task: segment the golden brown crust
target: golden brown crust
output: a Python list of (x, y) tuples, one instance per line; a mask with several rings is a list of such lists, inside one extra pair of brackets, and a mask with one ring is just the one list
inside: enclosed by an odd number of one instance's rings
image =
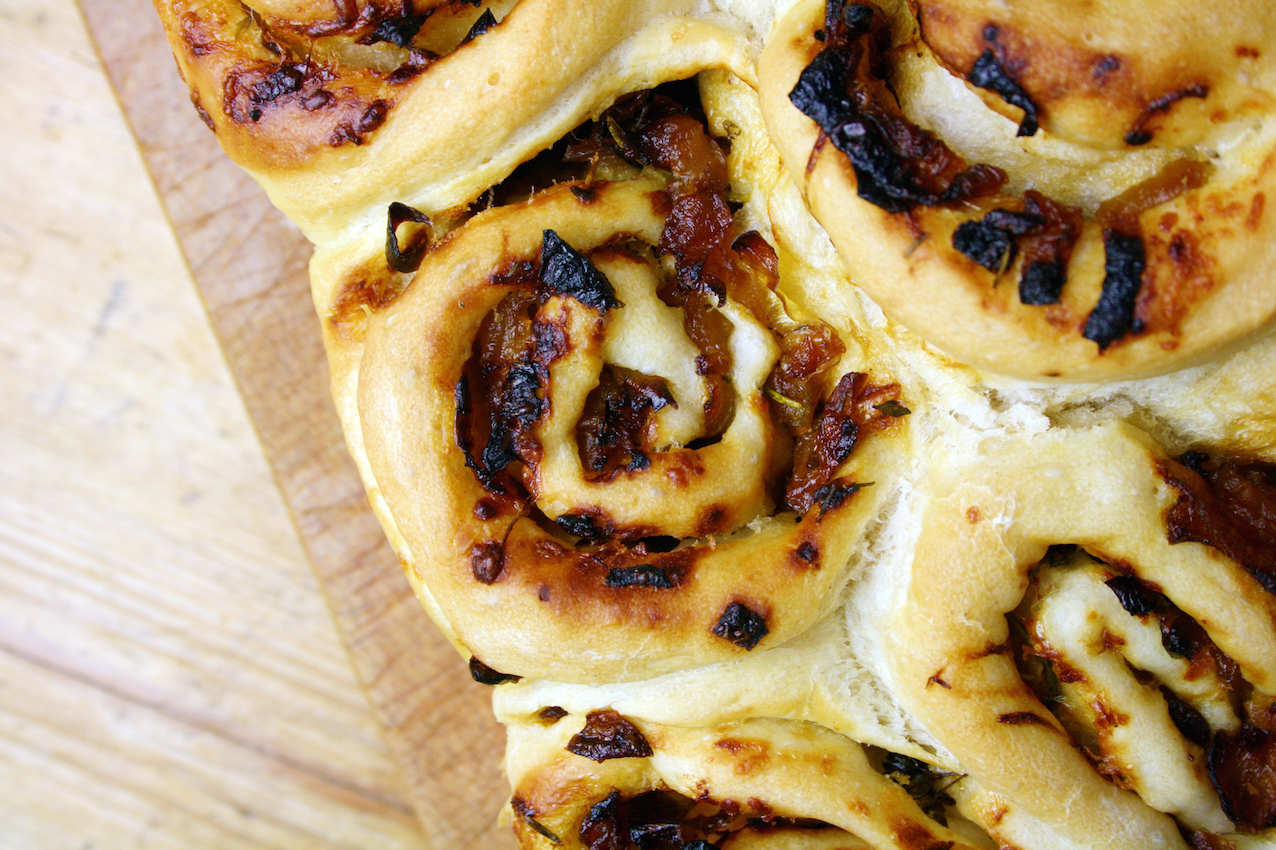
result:
[[(1224, 124), (1248, 117), (1265, 119), (1270, 115), (1272, 78), (1276, 65), (1276, 13), (1267, 5), (1235, 0), (1229, 3), (1134, 3), (1111, 0), (1083, 5), (1055, 0), (1005, 3), (980, 0), (917, 0), (914, 5), (922, 39), (943, 65), (964, 81), (981, 55), (990, 50), (1037, 106), (1040, 125), (1054, 136), (1084, 145), (1117, 150), (1149, 144), (1168, 147), (1197, 144)], [(1005, 101), (989, 92), (986, 100), (992, 108), (1007, 109)], [(1007, 110), (1017, 123), (1022, 111)]]
[[(975, 196), (963, 203), (919, 204), (892, 212), (859, 196), (858, 179), (845, 154), (790, 101), (790, 92), (823, 46), (814, 33), (823, 26), (823, 3), (803, 0), (778, 25), (761, 59), (762, 101), (771, 134), (818, 220), (824, 225), (855, 279), (889, 314), (954, 356), (989, 370), (1027, 378), (1108, 379), (1160, 372), (1215, 356), (1269, 325), (1276, 313), (1276, 291), (1268, 277), (1276, 244), (1276, 221), (1267, 211), (1267, 199), (1276, 187), (1276, 124), (1255, 105), (1271, 100), (1264, 89), (1251, 89), (1245, 112), (1261, 111), (1264, 119), (1215, 157), (1207, 179), (1189, 181), (1177, 193), (1163, 192), (1152, 205), (1116, 220), (1089, 212), (1065, 262), (1066, 278), (1057, 304), (1027, 305), (1018, 285), (1027, 268), (1022, 252), (1003, 268), (986, 269), (955, 247), (954, 236), (960, 226), (981, 220), (993, 209), (1025, 210), (1024, 200), (992, 193)], [(1113, 255), (1111, 231), (1134, 237), (1145, 256), (1135, 290), (1126, 296), (1124, 326), (1093, 329), (1091, 315), (1105, 315), (1098, 307)], [(1104, 107), (1091, 104), (1087, 113), (1097, 124), (1106, 121)], [(1189, 160), (1208, 155), (1202, 150), (1184, 148), (1181, 156)], [(915, 44), (923, 64), (929, 53), (924, 43)]]

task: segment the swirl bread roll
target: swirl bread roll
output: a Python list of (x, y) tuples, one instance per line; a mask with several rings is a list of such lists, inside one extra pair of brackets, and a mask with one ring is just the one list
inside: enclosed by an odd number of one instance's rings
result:
[[(583, 718), (550, 712), (524, 726), (512, 726), (509, 758), (514, 786), (513, 821), (523, 846), (586, 848), (621, 845), (637, 836), (637, 846), (808, 848), (907, 850), (915, 846), (939, 846), (962, 850), (982, 846), (932, 818), (906, 790), (881, 771), (891, 769), (850, 740), (814, 725), (760, 718), (708, 729), (684, 729), (634, 721), (610, 710), (598, 710)], [(537, 765), (523, 773), (522, 764)]]
[[(566, 185), (537, 196), (528, 204), (479, 216), (429, 257), (407, 292), (370, 323), (359, 379), (359, 413), (370, 467), (405, 550), (457, 635), (485, 664), (508, 674), (565, 680), (612, 680), (714, 661), (797, 635), (831, 610), (845, 581), (852, 546), (890, 477), (890, 433), (899, 421), (875, 408), (898, 395), (898, 387), (872, 385), (865, 375), (843, 373), (786, 460), (784, 427), (773, 420), (765, 386), (784, 365), (780, 344), (797, 346), (806, 336), (797, 326), (780, 340), (729, 292), (720, 307), (698, 292), (681, 311), (660, 302), (660, 271), (645, 253), (662, 242), (666, 196), (654, 182), (593, 186), (585, 203)], [(719, 401), (715, 394), (732, 397), (734, 409), (726, 425), (705, 425)], [(694, 340), (715, 318), (726, 344), (722, 350)], [(719, 377), (706, 364), (711, 356), (731, 364)], [(628, 240), (624, 248), (607, 247), (619, 232)], [(785, 481), (782, 505), (770, 492)]]
[(358, 376), (357, 414), (369, 468), (413, 579), (437, 602), (440, 617), (486, 666), (511, 675), (573, 681), (614, 681), (717, 661), (784, 642), (826, 616), (838, 602), (857, 541), (888, 488), (905, 420), (889, 414), (899, 387), (842, 367), (844, 344), (829, 326), (792, 320), (775, 293), (777, 256), (760, 234), (736, 229), (724, 198), (729, 178), (725, 157), (697, 121), (663, 96), (643, 97), (606, 113), (595, 136), (610, 146), (619, 138), (673, 178), (556, 186), (523, 203), (479, 214), (430, 253), (405, 292), (368, 322)]
[[(1212, 835), (1250, 832), (1273, 825), (1261, 788), (1267, 781), (1247, 747), (1267, 747), (1276, 664), (1276, 579), (1269, 545), (1254, 546), (1239, 541), (1270, 538), (1263, 505), (1276, 505), (1269, 467), (1204, 467), (1195, 472), (1162, 455), (1146, 436), (1124, 425), (1111, 424), (985, 444), (969, 466), (954, 465), (932, 477), (908, 580), (898, 599), (888, 653), (892, 681), (903, 704), (930, 730), (982, 787), (1080, 846), (1185, 846), (1179, 830)], [(1250, 508), (1225, 507), (1228, 475), (1260, 490)], [(918, 641), (905, 624), (927, 623), (927, 638)], [(1048, 548), (1073, 545), (1090, 556)]]
[[(777, 25), (759, 64), (764, 110), (773, 140), (856, 281), (893, 317), (964, 362), (1016, 377), (1103, 380), (1161, 372), (1217, 356), (1269, 327), (1276, 312), (1276, 287), (1271, 281), (1276, 228), (1266, 206), (1276, 179), (1276, 14), (1268, 4), (1240, 2), (1203, 11), (1188, 4), (1156, 3), (851, 3), (802, 0)], [(1202, 42), (1203, 30), (1221, 41)]]

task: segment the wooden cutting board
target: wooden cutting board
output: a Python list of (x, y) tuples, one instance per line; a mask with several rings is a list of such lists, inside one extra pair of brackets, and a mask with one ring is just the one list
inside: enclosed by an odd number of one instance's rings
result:
[(327, 373), (317, 318), (311, 305), (306, 268), (311, 249), (298, 230), (274, 209), (260, 188), (224, 155), (193, 109), (149, 0), (81, 0), (81, 7), (208, 310), (214, 328), (356, 668), (402, 772), (430, 848), (513, 847), (512, 833), (495, 822), (508, 790), (499, 765), (504, 743), (503, 731), (491, 716), (489, 690), (471, 681), (464, 663), (423, 613), (366, 502), (354, 465), (347, 455), (329, 393)]

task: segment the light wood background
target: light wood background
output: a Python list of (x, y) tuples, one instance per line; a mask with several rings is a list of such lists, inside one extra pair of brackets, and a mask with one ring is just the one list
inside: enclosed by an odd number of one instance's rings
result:
[(0, 0), (0, 624), (0, 850), (147, 848), (457, 848), (510, 846), (510, 837), (494, 821), (505, 791), (498, 764), (503, 742), (482, 689), (421, 614), (363, 501), (328, 404), (322, 356), (305, 286), (306, 244), (220, 152), (190, 107), (147, 0)]

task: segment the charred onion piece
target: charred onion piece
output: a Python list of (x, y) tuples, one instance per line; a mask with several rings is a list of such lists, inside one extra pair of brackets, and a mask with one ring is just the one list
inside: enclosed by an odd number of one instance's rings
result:
[(883, 52), (889, 45), (889, 28), (880, 12), (866, 4), (856, 4), (836, 18), (847, 25), (826, 27), (826, 46), (804, 70), (789, 97), (794, 106), (816, 122), (833, 145), (848, 157), (856, 176), (859, 196), (889, 212), (900, 213), (918, 206), (955, 205), (971, 199), (998, 194), (1007, 177), (1000, 169), (982, 164), (970, 166), (930, 132), (922, 130), (905, 117), (884, 78)]

